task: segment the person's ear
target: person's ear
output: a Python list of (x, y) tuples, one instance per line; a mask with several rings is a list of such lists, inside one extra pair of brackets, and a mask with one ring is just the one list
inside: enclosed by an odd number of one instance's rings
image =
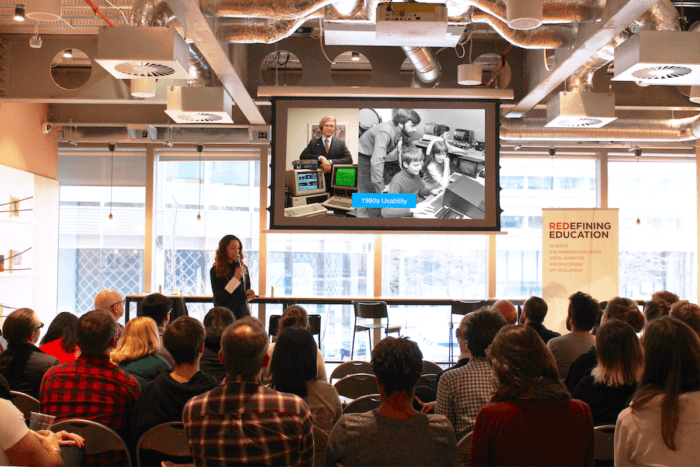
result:
[(269, 353), (266, 353), (262, 364), (262, 368), (267, 368), (271, 359), (271, 357)]
[(204, 343), (202, 343), (199, 348), (198, 351), (198, 352), (200, 355), (203, 354), (204, 348)]
[(224, 363), (223, 356), (223, 354), (222, 350), (219, 350), (218, 354), (219, 358), (219, 360), (223, 366)]

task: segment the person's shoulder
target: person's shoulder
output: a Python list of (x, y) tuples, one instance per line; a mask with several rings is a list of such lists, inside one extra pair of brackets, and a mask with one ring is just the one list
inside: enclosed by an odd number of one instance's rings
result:
[(268, 409), (273, 412), (288, 413), (294, 413), (305, 416), (310, 414), (309, 408), (304, 400), (300, 397), (296, 395), (277, 391), (274, 389), (263, 386), (260, 386), (260, 395), (265, 399), (266, 405)]
[(443, 430), (447, 429), (448, 430), (454, 430), (453, 426), (449, 420), (445, 415), (439, 414), (421, 414), (426, 416), (430, 425), (434, 429)]
[(589, 406), (586, 402), (576, 399), (570, 399), (568, 404), (570, 411), (576, 414), (591, 414), (591, 410)]

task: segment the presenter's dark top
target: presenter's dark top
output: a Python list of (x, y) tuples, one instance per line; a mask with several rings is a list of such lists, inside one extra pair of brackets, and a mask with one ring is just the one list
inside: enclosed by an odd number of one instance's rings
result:
[(344, 140), (332, 137), (328, 153), (326, 152), (323, 137), (315, 139), (311, 140), (305, 149), (301, 153), (300, 159), (305, 160), (311, 159), (316, 160), (321, 156), (325, 156), (332, 165), (337, 164), (353, 164), (352, 156), (347, 147)]
[(228, 283), (233, 277), (238, 263), (228, 263), (229, 273), (226, 277), (217, 277), (215, 266), (210, 269), (210, 277), (214, 302), (214, 306), (221, 306), (229, 308), (234, 314), (237, 320), (250, 314), (246, 298), (246, 292), (250, 287), (250, 278), (247, 273), (241, 278), (241, 282), (237, 288), (231, 294), (224, 289)]

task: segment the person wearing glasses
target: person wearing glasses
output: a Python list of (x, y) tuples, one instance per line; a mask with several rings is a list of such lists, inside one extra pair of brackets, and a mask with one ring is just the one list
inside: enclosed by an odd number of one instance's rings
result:
[(114, 316), (117, 321), (117, 331), (116, 340), (118, 341), (124, 333), (124, 326), (118, 322), (124, 314), (125, 310), (124, 305), (125, 301), (119, 292), (107, 289), (99, 292), (95, 298), (95, 309), (103, 309), (110, 312)]
[(37, 314), (31, 308), (22, 308), (14, 311), (6, 317), (3, 326), (3, 334), (8, 342), (8, 348), (0, 356), (0, 372), (7, 380), (11, 390), (25, 393), (35, 398), (39, 398), (39, 389), (43, 375), (49, 368), (60, 363), (58, 359), (43, 352), (35, 345), (38, 341), (44, 324), (40, 320)]

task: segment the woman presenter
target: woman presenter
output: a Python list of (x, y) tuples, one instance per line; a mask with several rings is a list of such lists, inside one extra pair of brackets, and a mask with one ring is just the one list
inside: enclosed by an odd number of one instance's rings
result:
[(222, 306), (230, 309), (237, 319), (250, 315), (248, 300), (255, 297), (255, 292), (250, 289), (250, 279), (247, 268), (243, 262), (244, 257), (240, 240), (235, 235), (226, 235), (220, 241), (215, 258), (215, 262), (210, 271), (210, 277), (215, 306)]

